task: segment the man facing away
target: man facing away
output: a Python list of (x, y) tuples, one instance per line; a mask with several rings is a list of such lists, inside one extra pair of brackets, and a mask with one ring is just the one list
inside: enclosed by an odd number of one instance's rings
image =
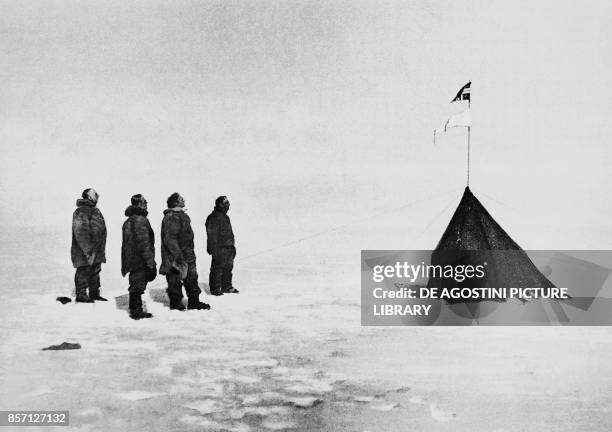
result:
[(131, 196), (131, 204), (125, 211), (125, 215), (128, 219), (124, 223), (122, 229), (122, 265), (121, 272), (124, 277), (129, 273), (129, 309), (131, 318), (137, 320), (145, 318), (151, 318), (152, 314), (143, 311), (141, 295), (145, 292), (147, 284), (156, 278), (156, 268), (154, 242), (154, 233), (148, 220), (147, 201), (141, 194)]
[[(72, 227), (72, 234), (71, 257), (73, 265), (76, 269), (75, 278), (76, 302), (92, 303), (96, 300), (101, 301), (108, 301), (100, 295), (100, 281), (101, 263), (106, 263), (105, 248), (107, 233), (104, 218), (97, 206), (99, 195), (92, 187), (83, 191), (81, 199), (76, 201), (77, 209), (73, 212)], [(86, 291), (89, 287), (89, 297)]]
[(212, 295), (223, 295), (223, 293), (236, 293), (240, 292), (232, 286), (232, 273), (234, 261), (236, 253), (234, 236), (229, 216), (227, 214), (230, 207), (230, 203), (226, 196), (220, 196), (215, 201), (215, 206), (212, 212), (206, 219), (207, 245), (207, 252), (212, 256), (209, 280), (210, 290)]
[(166, 275), (168, 285), (167, 292), (170, 303), (170, 309), (179, 310), (185, 310), (182, 300), (182, 288), (184, 284), (188, 299), (188, 308), (201, 310), (210, 309), (210, 305), (204, 303), (199, 300), (200, 289), (198, 285), (198, 276), (196, 266), (196, 257), (194, 251), (194, 233), (192, 229), (190, 217), (185, 213), (185, 201), (179, 193), (173, 193), (167, 200), (167, 208), (164, 212), (161, 230), (162, 244), (161, 248), (162, 262), (159, 272)]

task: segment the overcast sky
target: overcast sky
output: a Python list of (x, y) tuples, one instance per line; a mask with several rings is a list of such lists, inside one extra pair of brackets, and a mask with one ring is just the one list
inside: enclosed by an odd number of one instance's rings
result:
[[(230, 194), (237, 219), (244, 221), (274, 218), (312, 216), (313, 207), (338, 219), (315, 222), (319, 229), (365, 216), (379, 208), (450, 190), (460, 194), (465, 182), (465, 130), (452, 130), (432, 146), (432, 130), (463, 106), (448, 103), (463, 84), (472, 79), (472, 189), (501, 221), (520, 231), (521, 223), (568, 226), (569, 247), (612, 247), (610, 166), (612, 162), (612, 3), (608, 1), (322, 1), (120, 1), (4, 1), (0, 3), (0, 189), (0, 221), (6, 230), (11, 224), (68, 228), (75, 201), (84, 187), (93, 186), (101, 193), (100, 207), (112, 225), (118, 227), (131, 193), (145, 193), (158, 220), (170, 192), (183, 192), (192, 216), (204, 218), (217, 194)], [(418, 220), (431, 220), (442, 208), (424, 207)], [(452, 206), (442, 217), (444, 226), (453, 211)]]

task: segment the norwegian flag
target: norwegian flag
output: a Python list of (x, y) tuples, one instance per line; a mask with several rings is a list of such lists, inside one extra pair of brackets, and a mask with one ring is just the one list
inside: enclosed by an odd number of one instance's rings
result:
[(455, 97), (451, 102), (462, 101), (466, 101), (470, 102), (471, 100), (471, 81), (470, 81), (462, 87)]

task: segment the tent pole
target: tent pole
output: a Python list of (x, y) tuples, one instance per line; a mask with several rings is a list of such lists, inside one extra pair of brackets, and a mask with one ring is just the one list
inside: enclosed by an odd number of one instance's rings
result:
[(469, 188), (470, 172), (470, 128), (468, 125), (467, 131), (468, 135), (467, 146), (467, 185)]
[[(467, 181), (467, 187), (469, 187), (470, 173), (470, 144), (471, 126), (468, 126), (467, 129)], [(471, 107), (471, 99), (472, 98), (468, 99), (468, 109), (472, 108)]]

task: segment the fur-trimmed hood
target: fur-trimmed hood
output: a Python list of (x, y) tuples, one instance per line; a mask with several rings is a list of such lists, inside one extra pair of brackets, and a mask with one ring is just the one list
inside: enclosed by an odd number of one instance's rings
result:
[(172, 207), (174, 208), (169, 208), (163, 211), (164, 215), (165, 215), (171, 212), (186, 212), (186, 209), (183, 207)]
[(87, 206), (90, 207), (96, 207), (96, 203), (95, 203), (88, 199), (86, 199), (80, 198), (76, 200), (76, 206), (79, 207)]
[(145, 217), (148, 215), (148, 211), (137, 206), (131, 205), (125, 209), (125, 216), (129, 217), (133, 215), (140, 215)]

